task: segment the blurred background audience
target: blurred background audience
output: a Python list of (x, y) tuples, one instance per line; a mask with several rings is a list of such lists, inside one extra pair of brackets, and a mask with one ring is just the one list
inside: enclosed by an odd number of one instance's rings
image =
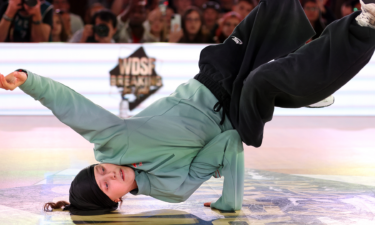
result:
[(184, 14), (184, 13), (188, 8), (192, 6), (192, 0), (175, 0), (173, 1), (176, 11), (176, 13), (181, 15)]
[[(28, 5), (22, 0), (0, 0), (0, 42), (62, 42), (85, 43), (138, 43), (161, 42), (188, 43), (221, 43), (230, 35), (233, 30), (258, 4), (260, 0), (78, 0), (35, 0), (36, 5)], [(299, 0), (316, 34), (310, 41), (316, 39), (330, 23), (361, 9), (359, 0)], [(99, 29), (100, 25), (106, 31), (100, 35), (109, 34), (105, 37), (99, 37), (95, 29)]]
[(235, 4), (235, 1), (233, 0), (218, 0), (218, 2), (219, 2), (221, 6), (221, 10), (222, 14), (224, 14), (228, 12), (232, 11)]
[(203, 43), (212, 43), (212, 40), (209, 39), (209, 35), (203, 27), (204, 22), (203, 17), (201, 10), (197, 7), (191, 6), (193, 7), (188, 8), (183, 14), (181, 22), (181, 28), (179, 31), (175, 31), (179, 34), (175, 36), (175, 32), (170, 34), (169, 42), (188, 43), (196, 43), (194, 44)]
[(0, 42), (46, 42), (51, 41), (51, 32), (53, 24), (53, 7), (50, 3), (39, 0), (37, 0), (28, 4), (24, 3), (23, 4), (23, 0), (11, 0), (7, 1), (2, 1), (0, 8), (0, 14), (1, 18), (0, 25)]
[(305, 0), (302, 2), (302, 6), (307, 17), (310, 22), (316, 33), (316, 35), (311, 38), (313, 40), (319, 37), (323, 31), (325, 27), (324, 21), (322, 19), (321, 12), (317, 2), (318, 0)]
[(156, 8), (150, 12), (148, 18), (148, 22), (150, 26), (150, 35), (155, 41), (156, 42), (163, 42), (167, 40), (166, 35), (166, 31), (167, 27), (165, 25), (164, 21), (165, 19), (162, 12), (159, 8)]
[(237, 12), (242, 18), (244, 18), (254, 9), (256, 5), (254, 1), (253, 3), (253, 0), (238, 0), (236, 4), (233, 7), (233, 11)]
[(233, 11), (226, 13), (223, 17), (220, 25), (216, 32), (216, 35), (214, 39), (216, 43), (222, 43), (228, 38), (235, 28), (242, 20), (243, 19), (241, 15), (238, 13), (234, 11)]
[(151, 35), (150, 30), (150, 26), (147, 19), (148, 15), (150, 9), (147, 6), (146, 1), (140, 0), (134, 0), (129, 3), (126, 8), (118, 17), (118, 28), (117, 26), (118, 31), (115, 36), (115, 41), (118, 43), (139, 43), (152, 42), (156, 42), (155, 38)]
[(53, 6), (55, 10), (55, 11), (59, 12), (61, 18), (65, 28), (68, 33), (69, 37), (70, 36), (82, 28), (83, 28), (84, 24), (82, 18), (79, 16), (70, 12), (70, 4), (68, 0), (53, 0)]
[(77, 41), (79, 38), (79, 43), (116, 43), (113, 39), (117, 29), (117, 19), (115, 15), (109, 9), (103, 9), (98, 11), (93, 15), (91, 23), (86, 25), (82, 31), (80, 37), (78, 36), (75, 37)]
[(70, 30), (67, 29), (65, 23), (64, 25), (63, 19), (61, 13), (58, 12), (60, 11), (56, 11), (53, 15), (53, 26), (51, 34), (52, 36), (52, 42), (67, 42), (71, 34)]
[(218, 23), (219, 23), (220, 13), (220, 5), (216, 2), (212, 1), (208, 1), (202, 5), (203, 13), (203, 17), (204, 23), (203, 21), (204, 27), (204, 29), (206, 29), (210, 37), (209, 37), (212, 41), (214, 37), (219, 26)]

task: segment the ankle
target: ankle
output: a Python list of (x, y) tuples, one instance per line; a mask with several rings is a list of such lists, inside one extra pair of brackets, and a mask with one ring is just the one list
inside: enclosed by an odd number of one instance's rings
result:
[(362, 12), (356, 18), (357, 23), (361, 26), (364, 27), (369, 27), (375, 29), (375, 4), (368, 1), (365, 1), (369, 3), (367, 4), (365, 4), (363, 0), (360, 0), (362, 8)]

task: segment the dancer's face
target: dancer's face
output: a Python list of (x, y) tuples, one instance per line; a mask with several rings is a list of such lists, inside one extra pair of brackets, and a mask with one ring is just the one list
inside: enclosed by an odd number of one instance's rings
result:
[(118, 202), (121, 197), (130, 192), (134, 182), (135, 182), (135, 174), (133, 169), (129, 167), (116, 165), (112, 164), (100, 164), (95, 166), (94, 171), (95, 179), (100, 189), (113, 201)]

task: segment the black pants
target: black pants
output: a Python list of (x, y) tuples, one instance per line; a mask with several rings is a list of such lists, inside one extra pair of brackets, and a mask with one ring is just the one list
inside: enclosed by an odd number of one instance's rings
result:
[[(297, 108), (318, 102), (332, 94), (344, 85), (352, 78), (368, 63), (372, 56), (375, 48), (375, 29), (359, 26), (355, 20), (360, 11), (343, 18), (332, 23), (327, 27), (320, 37), (308, 44), (304, 44), (314, 33), (298, 0), (262, 0), (258, 6), (238, 25), (232, 35), (222, 44), (207, 47), (201, 52), (200, 65), (201, 72), (195, 77), (208, 87), (221, 102), (232, 124), (239, 133), (244, 143), (257, 147), (262, 144), (264, 124), (273, 118), (274, 107)], [(268, 62), (273, 59), (277, 60)]]

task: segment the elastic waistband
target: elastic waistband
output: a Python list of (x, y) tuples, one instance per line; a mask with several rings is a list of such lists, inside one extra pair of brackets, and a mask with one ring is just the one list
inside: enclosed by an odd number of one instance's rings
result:
[(229, 93), (222, 87), (221, 82), (222, 75), (217, 71), (213, 68), (207, 65), (200, 69), (202, 70), (193, 78), (195, 79), (207, 87), (218, 100), (224, 111), (230, 121), (230, 107), (231, 97)]

